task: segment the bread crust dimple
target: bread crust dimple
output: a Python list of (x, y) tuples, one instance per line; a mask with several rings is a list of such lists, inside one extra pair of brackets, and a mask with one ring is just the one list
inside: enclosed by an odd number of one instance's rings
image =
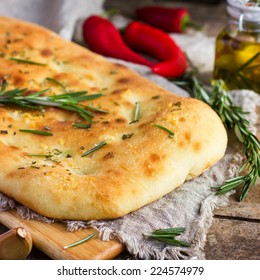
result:
[[(0, 17), (0, 46), (1, 78), (7, 81), (9, 90), (18, 87), (27, 88), (26, 95), (48, 88), (47, 94), (61, 94), (66, 92), (86, 91), (90, 94), (103, 93), (102, 97), (81, 103), (86, 106), (90, 106), (104, 110), (106, 112), (94, 112), (93, 122), (90, 128), (84, 129), (74, 127), (73, 123), (86, 123), (77, 113), (49, 107), (44, 112), (11, 106), (0, 106), (0, 129), (9, 132), (0, 134), (0, 191), (41, 214), (50, 217), (60, 219), (77, 219), (81, 220), (117, 218), (152, 202), (178, 187), (186, 180), (199, 175), (223, 157), (227, 142), (227, 135), (221, 121), (214, 111), (201, 101), (177, 96), (146, 79), (119, 63), (112, 63), (82, 47), (70, 42), (65, 41), (52, 32), (36, 25), (13, 19)], [(54, 133), (49, 137), (27, 133), (22, 133), (20, 129), (46, 130)], [(19, 63), (9, 59), (13, 57), (30, 60), (44, 64), (45, 66)], [(107, 144), (90, 155), (82, 157), (84, 153), (103, 141)], [(134, 113), (137, 101), (141, 105), (138, 120), (133, 122)], [(55, 155), (51, 158), (29, 156), (29, 154), (49, 154)], [(56, 79), (63, 87), (46, 79)], [(168, 128), (172, 135), (159, 127)]]

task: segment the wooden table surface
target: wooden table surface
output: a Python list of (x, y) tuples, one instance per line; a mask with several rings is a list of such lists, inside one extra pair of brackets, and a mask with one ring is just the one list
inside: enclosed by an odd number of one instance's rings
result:
[[(246, 198), (243, 202), (238, 202), (236, 193), (232, 196), (229, 205), (215, 210), (213, 222), (208, 234), (205, 247), (205, 253), (206, 259), (230, 259), (237, 260), (241, 259), (254, 260), (260, 260), (260, 182), (258, 182), (256, 186), (251, 190)], [(191, 5), (196, 5), (196, 9), (191, 9), (191, 13), (194, 20), (198, 23), (204, 25), (204, 30), (210, 35), (216, 35), (225, 24), (225, 4), (215, 5), (204, 5), (190, 4), (190, 7), (194, 7)], [(34, 247), (27, 259), (49, 259), (49, 257)], [(260, 137), (260, 110), (258, 107), (258, 121), (257, 125), (258, 131), (258, 137)], [(127, 252), (123, 252), (119, 258), (125, 258), (129, 257)], [(8, 229), (0, 225), (0, 234)]]

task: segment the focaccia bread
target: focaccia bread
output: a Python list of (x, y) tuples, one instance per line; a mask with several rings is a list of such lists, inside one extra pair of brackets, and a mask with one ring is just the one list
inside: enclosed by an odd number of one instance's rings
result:
[[(45, 216), (60, 219), (108, 219), (122, 216), (156, 200), (173, 190), (184, 182), (197, 176), (214, 164), (224, 155), (227, 142), (226, 132), (221, 121), (214, 111), (204, 103), (194, 99), (176, 96), (118, 63), (112, 63), (82, 47), (62, 39), (52, 32), (36, 25), (8, 18), (0, 18), (0, 79), (2, 87), (0, 98), (0, 191), (24, 205)], [(45, 89), (41, 96), (47, 96), (87, 91), (83, 96), (103, 93), (93, 100), (78, 102), (78, 106), (84, 105), (91, 112), (89, 121), (82, 117), (78, 112), (50, 106), (46, 106), (41, 111), (3, 102), (3, 93), (17, 88), (22, 90), (21, 96), (28, 96)], [(50, 134), (49, 136), (34, 134), (35, 130)], [(90, 127), (80, 128), (80, 123)], [(92, 148), (97, 148), (89, 153)]]

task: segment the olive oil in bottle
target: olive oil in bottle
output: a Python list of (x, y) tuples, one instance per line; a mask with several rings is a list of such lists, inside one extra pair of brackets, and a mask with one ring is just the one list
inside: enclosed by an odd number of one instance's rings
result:
[(227, 10), (229, 16), (227, 26), (221, 31), (216, 40), (215, 55), (215, 62), (213, 76), (213, 80), (222, 79), (225, 83), (226, 88), (230, 90), (235, 89), (249, 89), (254, 91), (260, 93), (260, 8), (260, 4), (253, 4), (254, 1), (236, 0), (228, 0)]

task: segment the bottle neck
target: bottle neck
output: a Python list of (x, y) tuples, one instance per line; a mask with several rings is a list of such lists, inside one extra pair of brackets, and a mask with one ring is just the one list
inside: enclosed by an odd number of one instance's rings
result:
[[(237, 27), (238, 31), (243, 32), (256, 33), (260, 33), (260, 20), (258, 22), (256, 21), (252, 21), (246, 20), (243, 14), (241, 14), (237, 20), (237, 18), (229, 17), (228, 21), (230, 25), (231, 24), (234, 25)], [(260, 19), (260, 17), (258, 18)]]
[(229, 19), (228, 22), (226, 29), (225, 29), (227, 34), (232, 38), (237, 40), (238, 41), (246, 41), (251, 43), (255, 43), (259, 44), (260, 42), (260, 25), (256, 25), (255, 23), (243, 23), (243, 24), (242, 28), (239, 24), (239, 21), (236, 19)]

